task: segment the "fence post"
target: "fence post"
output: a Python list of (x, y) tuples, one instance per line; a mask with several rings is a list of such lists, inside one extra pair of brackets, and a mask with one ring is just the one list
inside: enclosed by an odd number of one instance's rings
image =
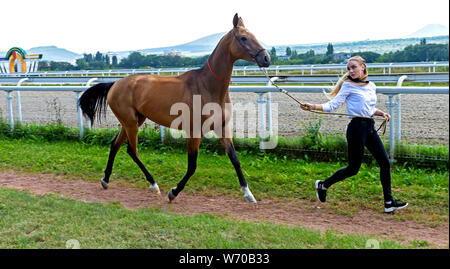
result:
[(160, 135), (161, 143), (164, 144), (165, 136), (165, 127), (161, 125), (160, 126)]
[(7, 95), (6, 97), (8, 106), (9, 118), (10, 125), (11, 131), (12, 133), (14, 130), (14, 122), (13, 115), (12, 98), (11, 91), (7, 91)]
[[(395, 138), (394, 121), (390, 119), (389, 124), (389, 154), (390, 162), (391, 164), (395, 162)], [(390, 101), (386, 102), (386, 105), (389, 109), (389, 114), (392, 115), (394, 114), (394, 108), (396, 104), (393, 99), (394, 99), (394, 94), (389, 94), (388, 96)]]
[(260, 140), (261, 145), (263, 143), (266, 136), (265, 133), (266, 126), (265, 122), (264, 113), (264, 105), (266, 102), (263, 97), (265, 93), (257, 93), (259, 94), (259, 98), (257, 102), (259, 105), (259, 110), (258, 108), (259, 113), (260, 129), (260, 136), (261, 142)]
[[(401, 96), (402, 95), (398, 94), (394, 97), (396, 97), (394, 101), (396, 104), (396, 114), (394, 120), (395, 118), (395, 128), (396, 132), (395, 139), (396, 141), (400, 141), (401, 139)], [(397, 87), (401, 87), (405, 79), (407, 79), (407, 75), (403, 75), (398, 79), (397, 83)]]
[(79, 134), (80, 141), (82, 139), (84, 134), (83, 131), (83, 121), (82, 112), (81, 108), (78, 103), (80, 98), (80, 92), (76, 92), (77, 111), (78, 115)]
[[(20, 91), (18, 91), (16, 92), (17, 102), (17, 108), (18, 122), (21, 123), (22, 123), (22, 119), (21, 104), (21, 100)], [(20, 87), (22, 83), (28, 80), (30, 78), (22, 78), (17, 84), (17, 85), (15, 86)]]
[[(266, 115), (268, 123), (269, 131), (269, 136), (272, 136), (273, 132), (272, 119), (271, 98), (271, 94), (269, 91), (267, 94), (267, 102), (266, 107), (267, 113)], [(272, 86), (274, 81), (278, 80), (280, 78), (278, 77), (273, 77), (268, 81), (267, 86)]]

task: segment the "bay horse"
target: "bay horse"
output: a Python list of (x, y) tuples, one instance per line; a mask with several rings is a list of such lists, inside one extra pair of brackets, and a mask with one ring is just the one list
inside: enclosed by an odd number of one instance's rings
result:
[(201, 138), (205, 133), (200, 133), (192, 128), (195, 124), (194, 113), (194, 96), (201, 96), (201, 104), (214, 103), (220, 106), (222, 114), (204, 115), (196, 119), (200, 121), (200, 126), (207, 120), (211, 118), (221, 119), (220, 133), (216, 133), (230, 160), (235, 169), (245, 200), (250, 203), (256, 203), (256, 200), (251, 192), (245, 179), (234, 147), (230, 128), (228, 124), (232, 114), (231, 108), (225, 104), (231, 104), (228, 90), (234, 62), (239, 59), (254, 62), (261, 67), (268, 67), (270, 63), (270, 56), (254, 35), (245, 28), (242, 18), (235, 14), (233, 21), (233, 29), (223, 36), (203, 67), (198, 69), (189, 71), (175, 77), (166, 77), (140, 74), (127, 76), (112, 83), (100, 83), (86, 90), (78, 101), (84, 115), (90, 119), (92, 125), (96, 116), (105, 115), (107, 104), (121, 124), (121, 129), (112, 142), (108, 160), (101, 183), (104, 189), (107, 189), (115, 157), (122, 144), (128, 139), (127, 152), (142, 171), (150, 184), (150, 188), (160, 194), (158, 185), (139, 158), (137, 147), (138, 128), (148, 119), (162, 126), (171, 127), (171, 122), (179, 116), (171, 114), (171, 107), (179, 102), (189, 106), (190, 116), (189, 126), (180, 126), (176, 128), (186, 130), (188, 154), (188, 167), (186, 173), (176, 188), (172, 188), (168, 193), (169, 202), (175, 199), (184, 188), (187, 182), (196, 170), (198, 152)]

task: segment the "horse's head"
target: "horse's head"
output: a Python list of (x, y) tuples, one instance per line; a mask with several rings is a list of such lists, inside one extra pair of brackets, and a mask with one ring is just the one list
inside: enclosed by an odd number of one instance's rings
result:
[(235, 14), (233, 21), (233, 28), (231, 32), (234, 38), (231, 44), (231, 51), (232, 55), (238, 59), (243, 59), (252, 62), (256, 62), (259, 67), (268, 67), (270, 64), (270, 56), (265, 49), (259, 42), (254, 35), (245, 28), (242, 18), (238, 17), (238, 14)]

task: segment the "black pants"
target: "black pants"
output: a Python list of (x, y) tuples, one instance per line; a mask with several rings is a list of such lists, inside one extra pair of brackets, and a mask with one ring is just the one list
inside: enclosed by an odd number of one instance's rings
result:
[(347, 128), (346, 134), (348, 146), (348, 159), (349, 165), (346, 167), (337, 171), (330, 177), (324, 181), (324, 187), (328, 188), (335, 183), (357, 174), (360, 168), (364, 152), (364, 147), (366, 147), (375, 158), (380, 167), (380, 177), (385, 201), (392, 201), (390, 166), (389, 159), (383, 144), (374, 126), (375, 122), (371, 119), (353, 118)]

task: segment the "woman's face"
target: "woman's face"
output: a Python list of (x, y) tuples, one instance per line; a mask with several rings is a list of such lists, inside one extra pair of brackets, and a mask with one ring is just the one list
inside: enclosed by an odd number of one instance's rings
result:
[(365, 66), (354, 60), (350, 60), (347, 65), (348, 72), (352, 79), (361, 79), (363, 76), (365, 68)]

